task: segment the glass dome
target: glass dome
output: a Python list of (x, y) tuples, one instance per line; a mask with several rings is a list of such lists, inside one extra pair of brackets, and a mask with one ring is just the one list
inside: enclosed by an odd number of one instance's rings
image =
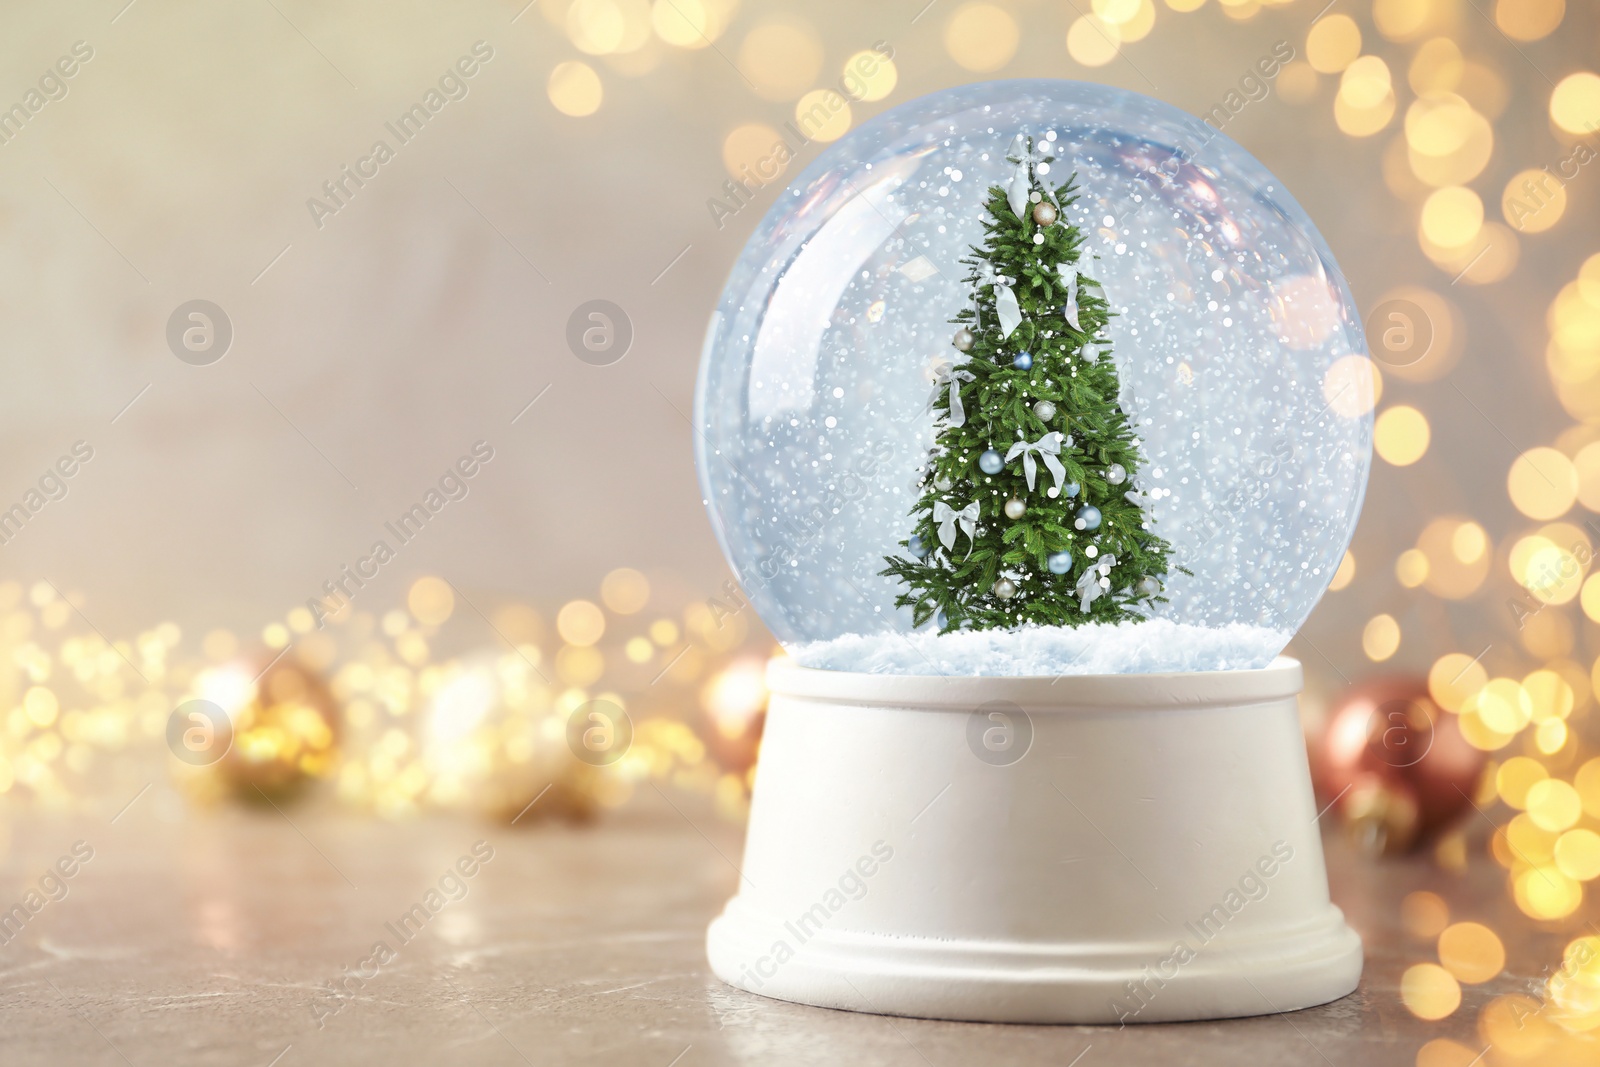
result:
[[(721, 546), (750, 602), (787, 650), (804, 665), (926, 673), (1029, 673), (1265, 667), (1305, 620), (1336, 571), (1354, 528), (1370, 465), (1373, 385), (1357, 311), (1329, 249), (1305, 212), (1266, 168), (1223, 134), (1161, 101), (1110, 87), (1054, 79), (975, 84), (925, 96), (881, 115), (831, 146), (781, 194), (740, 255), (707, 332), (696, 396), (697, 461), (706, 503)], [(928, 551), (913, 535), (939, 429), (951, 416), (929, 399), (963, 355), (951, 344), (962, 311), (974, 307), (973, 254), (984, 240), (993, 189), (1014, 182), (1018, 136), (1046, 190), (1074, 177), (1079, 198), (1060, 202), (1061, 224), (1079, 228), (1084, 282), (1092, 275), (1109, 316), (1098, 339), (1116, 374), (1117, 404), (1137, 438), (1142, 461), (1126, 484), (1171, 550), (1162, 574), (1136, 611), (1145, 622), (1066, 626), (1065, 643), (1000, 630), (964, 631), (943, 616), (917, 626), (901, 579), (885, 573), (886, 559)], [(975, 664), (933, 654), (963, 639)], [(1089, 644), (1113, 654), (1082, 656)]]

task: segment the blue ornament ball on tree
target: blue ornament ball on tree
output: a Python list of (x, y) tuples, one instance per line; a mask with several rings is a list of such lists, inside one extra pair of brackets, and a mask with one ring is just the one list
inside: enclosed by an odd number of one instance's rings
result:
[(993, 449), (988, 449), (981, 454), (979, 460), (979, 467), (985, 473), (991, 475), (999, 474), (1004, 467), (1004, 460), (1001, 454)]
[(1077, 512), (1074, 522), (1074, 527), (1079, 530), (1090, 531), (1098, 529), (1102, 522), (1102, 515), (1100, 510), (1092, 505), (1085, 505)]

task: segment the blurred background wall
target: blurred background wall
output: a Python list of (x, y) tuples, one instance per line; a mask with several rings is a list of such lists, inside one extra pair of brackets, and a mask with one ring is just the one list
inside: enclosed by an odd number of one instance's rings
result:
[[(1147, 93), (1214, 120), (1279, 175), (1320, 224), (1368, 317), (1380, 378), (1377, 462), (1358, 536), (1332, 591), (1292, 648), (1324, 689), (1386, 665), (1518, 675), (1555, 663), (1587, 702), (1600, 586), (1585, 594), (1600, 475), (1600, 181), (1593, 130), (1600, 121), (1600, 17), (1593, 4), (1545, 0), (945, 0), (873, 3), (712, 0), (484, 0), (447, 4), (287, 0), (75, 0), (9, 5), (0, 19), (0, 107), (16, 101), (0, 144), (1, 509), (21, 502), (79, 441), (93, 452), (0, 547), (4, 578), (60, 590), (93, 628), (114, 639), (168, 619), (191, 634), (226, 628), (248, 643), (305, 625), (296, 615), (481, 441), (493, 456), (356, 597), (376, 610), (401, 601), (418, 574), (438, 574), (471, 599), (515, 598), (555, 610), (624, 565), (650, 575), (657, 609), (671, 613), (716, 594), (728, 577), (698, 500), (688, 418), (701, 336), (727, 271), (759, 216), (822, 144), (905, 99), (958, 82), (1020, 76), (1092, 79)], [(780, 128), (838, 86), (852, 55), (879, 45), (893, 56), (780, 175), (736, 204), (724, 183), (768, 154)], [(568, 322), (590, 300), (613, 302), (632, 337), (624, 357), (604, 366), (576, 356)], [(1253, 74), (1257, 61), (1287, 47), (1295, 58), (1271, 80)]]

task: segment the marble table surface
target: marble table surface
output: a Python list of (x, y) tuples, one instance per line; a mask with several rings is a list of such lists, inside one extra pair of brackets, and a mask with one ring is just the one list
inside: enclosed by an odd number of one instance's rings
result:
[[(581, 1064), (693, 1067), (709, 1064), (1163, 1064), (1415, 1064), (1417, 1049), (1430, 1038), (1451, 1037), (1477, 1050), (1477, 1009), (1498, 993), (1522, 991), (1559, 956), (1563, 938), (1519, 920), (1506, 899), (1504, 875), (1485, 857), (1460, 874), (1445, 874), (1423, 859), (1374, 863), (1329, 840), (1334, 895), (1365, 940), (1369, 962), (1359, 991), (1334, 1004), (1286, 1015), (1209, 1023), (1115, 1027), (993, 1026), (891, 1018), (787, 1005), (729, 988), (710, 975), (703, 954), (704, 927), (733, 889), (742, 832), (687, 798), (662, 796), (585, 827), (497, 825), (445, 818), (398, 824), (322, 812), (314, 806), (185, 813), (173, 798), (142, 797), (118, 817), (11, 812), (0, 825), (0, 907), (38, 903), (26, 922), (0, 929), (0, 1064), (49, 1065)], [(1398, 901), (1418, 887), (1440, 891), (1457, 917), (1487, 922), (1506, 936), (1509, 970), (1487, 984), (1465, 988), (1462, 1009), (1439, 1023), (1417, 1021), (1398, 1000), (1399, 975), (1409, 964), (1434, 958), (1432, 945), (1401, 931)]]

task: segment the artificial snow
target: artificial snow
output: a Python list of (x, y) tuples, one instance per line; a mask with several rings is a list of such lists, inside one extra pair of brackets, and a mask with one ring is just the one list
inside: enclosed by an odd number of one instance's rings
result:
[(803, 667), (882, 674), (959, 676), (1041, 676), (1150, 673), (1267, 668), (1293, 634), (1241, 623), (1210, 627), (1153, 619), (1122, 623), (964, 631), (940, 634), (932, 627), (913, 633), (846, 634), (837, 638), (792, 646), (788, 651)]

